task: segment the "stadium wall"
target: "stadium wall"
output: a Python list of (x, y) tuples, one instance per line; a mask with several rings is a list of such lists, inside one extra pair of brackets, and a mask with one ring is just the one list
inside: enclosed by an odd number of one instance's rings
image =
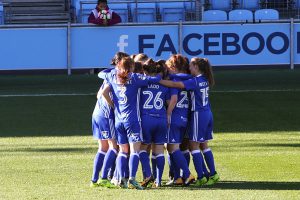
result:
[(175, 23), (167, 25), (122, 25), (110, 27), (101, 27), (90, 25), (77, 24), (61, 25), (54, 25), (0, 26), (0, 70), (49, 69), (73, 69), (96, 68), (108, 67), (111, 59), (116, 51), (124, 51), (130, 54), (139, 53), (145, 53), (156, 59), (167, 59), (171, 54), (180, 53), (189, 57), (199, 56), (209, 58), (214, 66), (273, 65), (285, 65), (300, 64), (300, 25), (299, 21), (294, 22), (288, 21), (280, 23), (267, 23), (243, 24), (239, 23), (231, 24), (199, 24)]

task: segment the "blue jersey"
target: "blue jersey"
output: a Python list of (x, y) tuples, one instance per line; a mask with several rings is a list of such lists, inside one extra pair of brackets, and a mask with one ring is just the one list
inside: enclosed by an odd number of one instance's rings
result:
[[(176, 117), (180, 116), (180, 117), (183, 121), (187, 121), (188, 117), (189, 105), (189, 98), (188, 91), (184, 89), (171, 88), (170, 91), (170, 95), (177, 95), (178, 97), (177, 103), (172, 112), (172, 122), (177, 119), (174, 119), (175, 115)], [(192, 76), (188, 74), (184, 74), (180, 73), (181, 74), (176, 74), (176, 77), (173, 77), (172, 81), (179, 81), (186, 80)]]
[(209, 84), (207, 78), (202, 75), (198, 75), (198, 76), (188, 80), (184, 81), (183, 80), (184, 85), (187, 90), (191, 90), (191, 97), (192, 111), (197, 111), (206, 110), (210, 109), (209, 96)]
[(166, 118), (166, 101), (170, 99), (169, 93), (169, 89), (159, 84), (150, 84), (146, 87), (142, 87), (141, 98), (141, 114), (146, 115), (152, 115), (150, 116), (157, 117)]
[[(140, 116), (140, 94), (141, 90), (140, 88), (148, 85), (148, 83), (151, 83), (151, 77), (140, 75), (142, 74), (130, 73), (129, 75), (129, 79), (126, 84), (117, 84), (117, 71), (114, 70), (106, 76), (109, 83), (111, 89), (116, 111), (116, 120), (124, 122), (132, 122), (141, 121)], [(159, 79), (156, 79), (155, 82), (159, 82)]]
[[(114, 118), (114, 114), (113, 110), (102, 96), (100, 96), (97, 100), (93, 113), (93, 115), (97, 116), (101, 116), (105, 118), (115, 119)], [(105, 80), (100, 88), (100, 89), (104, 89), (103, 88), (106, 82)]]

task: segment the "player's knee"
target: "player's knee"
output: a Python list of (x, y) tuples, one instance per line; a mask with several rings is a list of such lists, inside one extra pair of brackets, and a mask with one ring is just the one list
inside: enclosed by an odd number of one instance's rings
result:
[(208, 149), (208, 143), (206, 142), (202, 143), (200, 143), (200, 147), (199, 145), (201, 151), (203, 151), (207, 149)]

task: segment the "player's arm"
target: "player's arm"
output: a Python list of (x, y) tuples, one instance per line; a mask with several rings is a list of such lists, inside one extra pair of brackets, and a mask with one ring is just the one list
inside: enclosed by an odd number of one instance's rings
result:
[(178, 88), (182, 89), (185, 88), (185, 84), (184, 86), (183, 82), (176, 82), (168, 80), (160, 80), (159, 83), (167, 87)]
[(103, 91), (101, 86), (97, 94), (97, 99), (99, 99), (102, 95)]
[(105, 84), (104, 89), (103, 87), (102, 94), (103, 96), (107, 102), (111, 107), (114, 107), (114, 104), (111, 98), (110, 97), (109, 92), (110, 94), (110, 86), (107, 84)]
[(169, 124), (170, 126), (171, 120), (171, 116), (172, 112), (176, 105), (178, 100), (178, 96), (175, 94), (173, 95), (172, 95), (170, 100), (168, 104), (167, 113), (168, 126)]

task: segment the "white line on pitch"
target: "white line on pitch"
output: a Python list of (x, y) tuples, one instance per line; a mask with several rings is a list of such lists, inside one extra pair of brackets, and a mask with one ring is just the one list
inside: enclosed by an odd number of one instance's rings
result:
[(96, 97), (96, 93), (62, 93), (58, 94), (52, 93), (54, 94), (14, 94), (0, 95), (0, 97), (39, 97), (56, 96), (84, 96), (95, 95)]
[(300, 89), (269, 89), (271, 90), (265, 89), (267, 90), (223, 90), (225, 91), (215, 90), (217, 91), (212, 90), (211, 92), (220, 93), (243, 93), (258, 92), (299, 92), (300, 90)]
[[(96, 95), (96, 93), (53, 93), (51, 94), (8, 94), (0, 95), (0, 97), (39, 97), (56, 96), (83, 96)], [(299, 92), (300, 90), (300, 89), (275, 89), (271, 90), (223, 90), (225, 91), (217, 90), (213, 90), (210, 92), (215, 93), (241, 93), (260, 92)]]

